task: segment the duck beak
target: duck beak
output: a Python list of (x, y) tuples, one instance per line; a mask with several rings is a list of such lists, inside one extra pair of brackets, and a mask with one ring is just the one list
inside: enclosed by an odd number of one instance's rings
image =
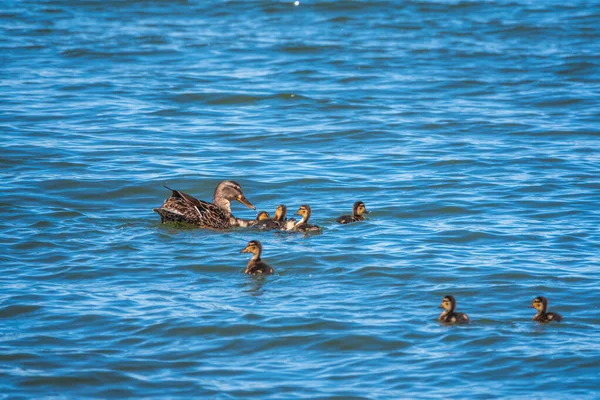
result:
[(441, 304), (437, 307), (443, 309), (444, 308), (443, 305), (442, 306)]
[(250, 201), (242, 195), (240, 195), (235, 199), (246, 206), (251, 209), (256, 210), (256, 206), (255, 208)]
[(364, 211), (365, 214), (369, 214), (369, 212), (366, 208)]
[(243, 249), (239, 252), (241, 253), (244, 253), (249, 252), (247, 247)]

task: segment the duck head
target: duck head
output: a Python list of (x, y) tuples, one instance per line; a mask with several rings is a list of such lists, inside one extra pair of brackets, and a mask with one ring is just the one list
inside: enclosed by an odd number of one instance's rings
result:
[(259, 212), (256, 218), (257, 221), (262, 221), (270, 219), (270, 215), (266, 211), (263, 211)]
[(369, 212), (366, 208), (365, 204), (361, 201), (358, 201), (354, 203), (353, 208), (353, 215), (360, 216), (364, 213), (364, 214), (368, 214)]
[(260, 241), (256, 240), (249, 241), (245, 248), (240, 251), (240, 253), (252, 253), (253, 255), (252, 260), (254, 260), (259, 259), (262, 251), (262, 245)]
[(248, 199), (243, 194), (241, 186), (236, 181), (227, 180), (222, 182), (216, 187), (213, 198), (213, 204), (226, 211), (231, 213), (230, 202), (234, 200), (238, 201), (254, 211), (256, 209)]
[(451, 295), (448, 295), (443, 298), (441, 303), (439, 307), (444, 309), (446, 313), (451, 313), (455, 310), (456, 306), (456, 302), (455, 298)]
[(547, 311), (548, 302), (546, 298), (542, 296), (538, 296), (533, 300), (531, 308), (535, 308), (539, 313), (543, 313)]

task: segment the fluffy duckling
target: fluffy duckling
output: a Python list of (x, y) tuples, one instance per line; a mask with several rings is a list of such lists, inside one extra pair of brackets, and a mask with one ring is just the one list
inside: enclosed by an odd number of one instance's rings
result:
[(241, 186), (237, 182), (227, 180), (220, 183), (215, 190), (212, 203), (200, 200), (180, 191), (165, 187), (172, 191), (172, 195), (164, 201), (161, 207), (152, 209), (160, 215), (162, 223), (183, 222), (196, 225), (202, 228), (206, 228), (222, 230), (229, 229), (236, 226), (247, 226), (254, 225), (255, 221), (242, 220), (234, 217), (231, 213), (231, 201), (235, 200), (254, 210), (255, 208), (243, 194)]
[(542, 296), (537, 296), (533, 301), (531, 308), (535, 308), (538, 312), (533, 318), (533, 320), (542, 323), (548, 323), (552, 321), (560, 322), (564, 318), (560, 314), (551, 312), (547, 312), (548, 302), (546, 298)]
[(287, 219), (287, 207), (281, 203), (277, 208), (275, 213), (274, 220), (279, 223), (279, 229), (288, 231), (293, 229), (297, 221), (293, 218)]
[(451, 295), (446, 295), (442, 300), (442, 302), (439, 308), (443, 308), (444, 310), (439, 317), (439, 321), (445, 324), (461, 324), (470, 322), (469, 318), (466, 314), (459, 312), (454, 311), (456, 307), (456, 302), (455, 298)]
[(257, 227), (260, 229), (265, 230), (282, 229), (285, 223), (285, 218), (287, 210), (284, 205), (279, 205), (276, 210), (273, 218), (271, 219), (268, 213), (264, 212), (259, 213), (257, 219), (260, 218)]
[(266, 221), (271, 219), (271, 218), (268, 212), (264, 211), (261, 211), (257, 214), (256, 221), (260, 222), (261, 221)]
[(285, 205), (281, 204), (277, 206), (273, 219), (274, 221), (283, 223), (287, 221), (287, 208)]
[(320, 232), (321, 230), (320, 226), (308, 224), (308, 221), (311, 215), (311, 210), (310, 206), (306, 205), (301, 205), (299, 209), (295, 215), (299, 215), (302, 217), (300, 221), (296, 222), (291, 229), (291, 231), (306, 232), (306, 233), (311, 232)]
[(340, 217), (336, 219), (336, 223), (337, 222), (341, 224), (346, 224), (364, 220), (363, 214), (367, 214), (370, 212), (366, 208), (365, 204), (361, 201), (358, 201), (353, 204), (353, 210), (352, 215), (345, 215)]
[(244, 272), (245, 274), (256, 275), (256, 274), (269, 275), (274, 273), (274, 269), (262, 261), (260, 257), (262, 252), (262, 245), (260, 241), (256, 240), (251, 240), (246, 246), (240, 253), (253, 253), (253, 257), (248, 263), (246, 268)]

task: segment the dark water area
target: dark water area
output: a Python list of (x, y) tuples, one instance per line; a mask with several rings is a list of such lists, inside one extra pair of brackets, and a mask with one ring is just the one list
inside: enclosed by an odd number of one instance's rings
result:
[[(598, 398), (600, 370), (600, 210), (600, 1), (299, 1), (116, 1), (6, 0), (0, 8), (0, 398), (366, 398)], [(163, 183), (210, 202), (215, 185), (224, 178), (238, 180), (250, 202), (272, 213), (281, 202), (292, 211), (308, 203), (323, 234), (307, 236), (243, 229), (222, 232), (166, 226), (153, 211), (169, 194)], [(238, 253), (251, 238), (263, 242), (263, 258), (277, 273), (263, 279), (242, 274), (249, 255)], [(473, 323), (450, 327), (438, 324), (440, 300), (452, 293)], [(540, 294), (566, 319), (560, 324), (537, 325), (529, 305)], [(363, 200), (371, 212), (365, 222), (338, 226), (334, 218), (349, 213), (355, 200)], [(241, 218), (254, 218), (255, 212), (235, 202), (232, 213)]]

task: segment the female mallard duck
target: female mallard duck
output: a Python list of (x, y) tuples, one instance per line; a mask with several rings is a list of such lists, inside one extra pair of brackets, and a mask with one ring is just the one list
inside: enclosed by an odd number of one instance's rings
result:
[(340, 217), (336, 219), (336, 223), (337, 222), (341, 224), (346, 224), (364, 220), (363, 214), (367, 214), (370, 212), (366, 208), (365, 204), (361, 201), (356, 201), (353, 206), (353, 211), (352, 215), (345, 215)]
[(245, 198), (241, 187), (237, 182), (227, 180), (220, 183), (215, 190), (212, 203), (199, 200), (183, 192), (165, 187), (173, 192), (171, 196), (167, 198), (161, 207), (152, 209), (160, 215), (162, 223), (177, 222), (183, 222), (199, 226), (199, 227), (223, 230), (238, 226), (246, 227), (257, 223), (252, 220), (249, 221), (236, 218), (231, 214), (230, 202), (235, 199), (250, 208), (255, 209), (248, 199)]
[(320, 226), (308, 224), (308, 221), (311, 215), (311, 210), (310, 206), (306, 205), (301, 205), (299, 209), (296, 213), (296, 215), (300, 215), (302, 217), (300, 221), (296, 222), (289, 230), (293, 231), (304, 232), (308, 233), (309, 232), (320, 232), (321, 230)]
[(260, 241), (256, 240), (251, 240), (246, 246), (240, 253), (253, 253), (253, 257), (248, 263), (244, 273), (252, 275), (260, 274), (265, 275), (274, 274), (274, 269), (262, 261), (260, 257), (262, 252), (262, 245)]
[(448, 295), (443, 298), (441, 305), (439, 307), (445, 310), (439, 315), (439, 321), (445, 324), (461, 324), (470, 322), (469, 318), (466, 314), (459, 312), (454, 311), (456, 307), (456, 300), (452, 295)]
[(538, 312), (533, 318), (533, 320), (542, 323), (548, 323), (552, 321), (560, 322), (564, 318), (560, 314), (551, 312), (547, 312), (548, 302), (546, 298), (542, 296), (539, 296), (534, 299), (531, 307), (536, 309)]

